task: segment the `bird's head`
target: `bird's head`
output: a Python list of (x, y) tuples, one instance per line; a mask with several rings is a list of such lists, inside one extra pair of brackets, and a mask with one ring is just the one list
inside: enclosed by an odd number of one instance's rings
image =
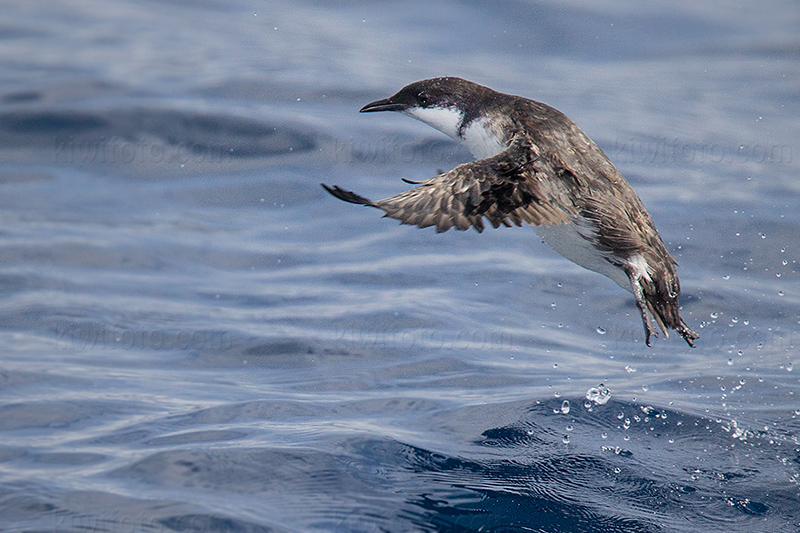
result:
[(458, 77), (440, 77), (415, 82), (406, 86), (392, 96), (372, 102), (361, 108), (360, 112), (395, 111), (401, 112), (427, 124), (455, 139), (459, 139), (465, 125), (476, 117), (475, 110), (479, 97), (492, 90)]

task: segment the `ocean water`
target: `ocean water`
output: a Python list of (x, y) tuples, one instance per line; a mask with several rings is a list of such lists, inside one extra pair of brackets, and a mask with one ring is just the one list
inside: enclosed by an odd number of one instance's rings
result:
[[(385, 2), (141, 1), (55, 0), (46, 2), (4, 2), (0, 39), (0, 531), (126, 532), (484, 531), (593, 532), (799, 531), (800, 523), (800, 360), (800, 142), (800, 13), (789, 0), (745, 4), (681, 2), (636, 6), (614, 2)], [(443, 233), (403, 226), (327, 195), (318, 183), (337, 184), (376, 199), (470, 159), (467, 151), (421, 123), (389, 113), (358, 115), (358, 108), (417, 79), (452, 74), (549, 103), (568, 114), (606, 151), (641, 196), (680, 267), (684, 319), (702, 336), (693, 350), (674, 335), (646, 347), (633, 298), (609, 280), (573, 265), (539, 242), (531, 228)]]

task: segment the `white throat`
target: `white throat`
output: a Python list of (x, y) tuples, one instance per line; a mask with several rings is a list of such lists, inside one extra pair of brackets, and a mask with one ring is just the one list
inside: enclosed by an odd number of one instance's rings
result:
[(417, 107), (412, 107), (403, 111), (403, 113), (423, 122), (455, 139), (460, 140), (459, 134), (459, 130), (464, 117), (463, 113), (456, 108), (446, 107), (431, 107), (427, 108)]
[(501, 134), (493, 128), (489, 120), (485, 118), (476, 119), (470, 122), (467, 127), (461, 130), (464, 117), (464, 113), (456, 108), (448, 107), (432, 107), (428, 108), (412, 107), (402, 112), (427, 124), (453, 138), (462, 142), (476, 158), (481, 159), (491, 157), (505, 150), (507, 146)]

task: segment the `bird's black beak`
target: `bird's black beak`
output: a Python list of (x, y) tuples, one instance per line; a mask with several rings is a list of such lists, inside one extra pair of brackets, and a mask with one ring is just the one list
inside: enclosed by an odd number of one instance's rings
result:
[(402, 111), (410, 107), (406, 104), (393, 102), (391, 97), (369, 103), (360, 109), (360, 112), (368, 112), (391, 111)]

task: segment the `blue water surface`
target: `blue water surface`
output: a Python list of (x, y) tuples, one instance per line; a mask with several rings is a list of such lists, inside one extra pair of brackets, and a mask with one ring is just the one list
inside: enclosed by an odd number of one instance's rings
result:
[[(648, 532), (800, 531), (800, 385), (793, 367), (800, 343), (800, 143), (800, 13), (791, 1), (678, 3), (635, 6), (617, 2), (347, 2), (16, 0), (3, 3), (0, 36), (0, 523), (2, 531), (180, 532), (423, 531)], [(334, 199), (318, 186), (325, 181), (377, 199), (409, 188), (400, 179), (422, 180), (470, 159), (466, 150), (423, 124), (395, 114), (358, 115), (358, 108), (417, 79), (450, 74), (546, 102), (569, 114), (608, 154), (639, 193), (680, 266), (684, 318), (702, 336), (694, 350), (674, 335), (647, 348), (633, 298), (609, 280), (570, 263), (541, 243), (530, 228), (443, 233), (412, 228)]]

